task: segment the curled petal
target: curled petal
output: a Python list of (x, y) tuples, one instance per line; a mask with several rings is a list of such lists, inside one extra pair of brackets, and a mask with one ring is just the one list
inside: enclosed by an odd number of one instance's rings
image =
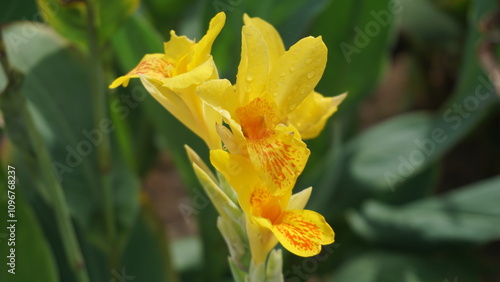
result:
[(190, 61), (188, 65), (188, 70), (190, 70), (204, 61), (205, 61), (210, 54), (213, 43), (223, 27), (225, 23), (226, 17), (225, 13), (221, 12), (214, 16), (210, 22), (209, 27), (207, 33), (203, 37), (193, 48), (193, 56)]
[(325, 97), (316, 92), (311, 92), (295, 110), (288, 115), (288, 122), (297, 128), (303, 139), (309, 139), (317, 137), (324, 127), (328, 118), (336, 112), (339, 104), (343, 101), (347, 94), (343, 94), (333, 97)]
[(214, 79), (218, 76), (215, 64), (212, 57), (210, 55), (203, 63), (195, 67), (191, 70), (187, 72), (182, 73), (172, 77), (167, 77), (161, 81), (163, 81), (163, 86), (171, 89), (175, 91), (178, 90), (187, 88), (191, 86), (198, 85), (210, 79)]
[(176, 35), (175, 30), (170, 31), (171, 38), (169, 41), (164, 43), (164, 50), (165, 54), (177, 62), (181, 61), (181, 59), (187, 55), (190, 49), (195, 43), (191, 40), (184, 36), (180, 36)]
[(164, 54), (146, 54), (136, 67), (133, 68), (129, 73), (114, 80), (108, 88), (115, 88), (121, 85), (125, 87), (129, 85), (130, 78), (138, 78), (140, 75), (160, 81), (166, 78), (171, 76), (171, 71), (174, 67), (172, 62), (169, 62), (166, 58)]
[(312, 256), (318, 254), (321, 250), (321, 245), (330, 244), (334, 242), (334, 233), (332, 229), (325, 220), (323, 216), (315, 212), (308, 210), (287, 210), (282, 213), (280, 221), (272, 226), (272, 231), (284, 248), (299, 256), (306, 257)]

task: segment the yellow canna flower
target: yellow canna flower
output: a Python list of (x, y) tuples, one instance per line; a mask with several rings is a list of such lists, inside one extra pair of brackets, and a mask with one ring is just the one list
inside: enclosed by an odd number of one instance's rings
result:
[[(338, 106), (347, 95), (343, 94), (333, 97), (325, 97), (319, 93), (312, 91), (307, 96), (296, 108), (288, 113), (282, 122), (286, 124), (292, 124), (298, 131), (303, 139), (311, 139), (317, 137), (324, 127), (328, 118), (336, 112)], [(274, 66), (279, 63), (279, 59), (285, 52), (284, 44), (279, 34), (273, 26), (260, 18), (256, 17), (252, 18), (245, 14), (244, 19), (245, 25), (257, 28), (261, 33), (268, 47), (270, 65)], [(314, 75), (310, 72), (306, 72), (305, 77)]]
[[(313, 90), (322, 75), (326, 64), (327, 50), (321, 38), (308, 37), (300, 40), (286, 52), (278, 32), (271, 25), (259, 18), (251, 18), (245, 15), (244, 19), (246, 24), (242, 30), (242, 49), (236, 84), (234, 88), (228, 80), (214, 80), (206, 82), (198, 87), (198, 95), (206, 102), (219, 111), (230, 128), (218, 126), (219, 135), (229, 152), (234, 155), (243, 155), (250, 158), (260, 177), (273, 193), (280, 193), (292, 188), (297, 178), (303, 170), (310, 153), (302, 139), (316, 137), (324, 127), (327, 120), (337, 109), (338, 104), (344, 99), (345, 95), (334, 97), (324, 97)], [(211, 160), (215, 164), (218, 160)]]
[(204, 103), (196, 94), (196, 87), (205, 81), (218, 78), (217, 70), (212, 57), (210, 54), (212, 45), (225, 23), (225, 14), (220, 12), (211, 21), (206, 35), (197, 43), (184, 36), (177, 36), (175, 31), (171, 30), (171, 39), (164, 44), (164, 54), (148, 54), (127, 74), (116, 79), (109, 87), (115, 88), (121, 85), (127, 86), (131, 78), (139, 78), (150, 94), (178, 119), (191, 130), (203, 139), (211, 149), (221, 148), (221, 143), (214, 124), (220, 124), (222, 120), (219, 113)]
[[(277, 195), (272, 193), (259, 178), (256, 172), (250, 169), (244, 172), (249, 175), (246, 182), (239, 178), (233, 185), (239, 185), (234, 187), (238, 192), (238, 201), (246, 216), (246, 226), (253, 260), (257, 263), (265, 261), (268, 253), (279, 242), (288, 250), (297, 255), (307, 257), (319, 254), (322, 245), (334, 243), (334, 232), (322, 216), (316, 212), (304, 209), (311, 193), (312, 187), (294, 195), (288, 190), (284, 193)], [(234, 169), (228, 159), (219, 166), (225, 176)], [(242, 159), (241, 163), (247, 167), (251, 167), (251, 161)], [(212, 150), (211, 155), (222, 154), (220, 150)], [(225, 153), (219, 158), (227, 158)]]

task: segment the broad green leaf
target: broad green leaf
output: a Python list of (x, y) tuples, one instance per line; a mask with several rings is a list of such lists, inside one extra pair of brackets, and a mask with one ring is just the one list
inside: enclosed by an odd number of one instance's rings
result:
[[(402, 0), (404, 8), (401, 13), (401, 28), (408, 33), (411, 38), (419, 43), (438, 45), (447, 48), (454, 48), (458, 44), (460, 44), (462, 33), (460, 24), (443, 11), (440, 11), (435, 5), (434, 1), (420, 0), (422, 1)], [(425, 14), (425, 18), (421, 16)]]
[(381, 190), (394, 190), (397, 185), (403, 183), (415, 173), (416, 168), (418, 168), (434, 154), (438, 143), (446, 142), (444, 130), (437, 130), (432, 128), (432, 118), (428, 114), (422, 113), (410, 113), (412, 114), (400, 115), (376, 126), (369, 130), (364, 132), (353, 141), (352, 145), (353, 155), (350, 161), (350, 168), (354, 177), (362, 182)]
[(464, 281), (477, 281), (477, 278), (468, 271), (460, 268), (449, 261), (433, 259), (428, 257), (416, 256), (392, 252), (372, 251), (358, 255), (347, 261), (338, 269), (330, 281), (341, 282), (349, 282), (353, 281), (360, 282), (416, 282), (439, 281), (447, 281), (448, 277), (451, 282), (456, 281), (456, 277)]
[[(478, 64), (475, 46), (479, 36), (476, 26), (477, 22), (486, 11), (487, 7), (478, 10), (481, 1), (477, 1), (474, 11), (463, 62), (462, 70), (456, 92), (433, 118), (418, 119), (412, 120), (412, 116), (398, 117), (378, 125), (358, 138), (365, 141), (353, 146), (360, 146), (355, 149), (351, 170), (358, 180), (377, 189), (394, 189), (417, 174), (440, 158), (462, 139), (480, 122), (484, 119), (493, 105), (498, 104), (498, 99), (490, 82), (485, 75)], [(410, 127), (404, 129), (405, 124)]]
[[(87, 10), (86, 1), (68, 1), (64, 4), (57, 0), (36, 0), (39, 7), (45, 20), (67, 39), (75, 44), (83, 50), (87, 49)], [(92, 4), (98, 36), (97, 40), (101, 44), (105, 43), (116, 31), (124, 21), (136, 8), (139, 2), (138, 0), (88, 0)]]
[[(110, 243), (105, 241), (104, 228), (103, 178), (97, 168), (96, 149), (106, 135), (112, 139), (112, 148), (117, 148), (113, 137), (115, 126), (110, 118), (104, 118), (95, 126), (93, 121), (89, 69), (87, 63), (75, 49), (68, 48), (68, 42), (60, 37), (50, 28), (45, 25), (26, 22), (10, 25), (3, 30), (4, 38), (15, 38), (22, 35), (26, 29), (32, 28), (37, 31), (22, 44), (16, 45), (6, 40), (7, 57), (13, 68), (25, 75), (21, 91), (26, 98), (30, 112), (51, 156), (53, 169), (63, 187), (70, 212), (78, 225), (89, 240), (105, 249)], [(117, 236), (123, 238), (129, 231), (138, 211), (138, 191), (139, 183), (135, 175), (122, 165), (123, 160), (119, 153), (115, 151), (109, 178), (113, 193), (111, 200), (116, 216)], [(11, 132), (23, 132), (23, 125), (10, 112), (5, 114), (6, 123), (12, 128)], [(36, 179), (27, 182), (25, 189), (32, 191), (37, 184)], [(39, 173), (36, 168), (25, 173), (33, 178)], [(18, 147), (23, 151), (30, 148)], [(12, 125), (19, 126), (13, 130)], [(15, 135), (10, 138), (21, 138)], [(21, 141), (14, 139), (15, 144)]]
[[(20, 282), (25, 281), (58, 281), (58, 267), (56, 263), (51, 249), (40, 227), (40, 224), (25, 200), (19, 188), (23, 184), (23, 180), (17, 175), (17, 166), (14, 170), (17, 182), (14, 189), (7, 189), (7, 176), (2, 172), (0, 191), (0, 206), (5, 209), (0, 215), (2, 229), (0, 232), (0, 248), (1, 252), (0, 261), (2, 265), (2, 271), (0, 271), (0, 281)], [(14, 217), (8, 217), (11, 213), (6, 211), (9, 205), (14, 207), (11, 210)], [(16, 222), (8, 222), (8, 220), (16, 220)], [(8, 200), (14, 201), (14, 203), (8, 203)], [(8, 271), (12, 271), (16, 274), (14, 274)]]
[[(75, 215), (78, 222), (84, 226), (89, 224), (91, 215), (95, 212), (97, 202), (92, 199), (98, 199), (97, 194), (99, 187), (96, 177), (94, 143), (98, 141), (98, 137), (103, 134), (102, 129), (93, 129), (92, 118), (87, 113), (91, 106), (88, 69), (86, 64), (77, 53), (67, 48), (68, 44), (45, 25), (27, 22), (14, 24), (6, 27), (3, 31), (7, 52), (7, 57), (11, 66), (25, 75), (21, 91), (27, 99), (29, 108), (39, 130), (52, 156), (54, 168), (66, 192), (66, 196), (71, 213)], [(12, 38), (23, 37), (23, 32), (28, 29), (36, 30), (31, 38), (24, 38), (23, 44), (15, 44)], [(20, 126), (16, 131), (22, 131)], [(6, 116), (7, 123), (10, 116)]]
[(364, 204), (360, 212), (352, 211), (348, 217), (351, 226), (358, 234), (367, 240), (391, 244), (402, 245), (412, 242), (413, 246), (419, 246), (432, 243), (462, 243), (483, 244), (500, 239), (500, 208), (498, 204), (500, 197), (500, 176), (450, 192), (442, 196), (423, 200), (397, 207), (385, 205), (375, 201), (369, 201)]

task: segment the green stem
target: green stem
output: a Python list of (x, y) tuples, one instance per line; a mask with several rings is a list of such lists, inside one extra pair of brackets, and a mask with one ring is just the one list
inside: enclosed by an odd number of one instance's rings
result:
[[(86, 0), (87, 12), (87, 30), (89, 49), (89, 55), (91, 63), (91, 72), (93, 116), (94, 127), (99, 128), (105, 123), (111, 122), (107, 115), (107, 111), (106, 86), (104, 82), (104, 74), (98, 37), (98, 30), (96, 20), (95, 12), (92, 0)], [(101, 192), (102, 190), (102, 200), (106, 230), (106, 235), (110, 246), (108, 256), (110, 267), (114, 269), (118, 266), (118, 244), (113, 201), (113, 197), (110, 172), (111, 170), (111, 154), (110, 139), (108, 134), (103, 134), (102, 142), (96, 146), (97, 152), (97, 163), (99, 171), (101, 175), (102, 183)]]

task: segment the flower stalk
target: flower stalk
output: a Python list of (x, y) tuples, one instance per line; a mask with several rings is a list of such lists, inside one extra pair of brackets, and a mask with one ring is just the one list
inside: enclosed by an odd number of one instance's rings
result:
[[(91, 0), (85, 0), (87, 15), (87, 29), (89, 56), (91, 64), (91, 81), (93, 113), (93, 123), (95, 128), (99, 128), (103, 120), (108, 119), (107, 108), (106, 85), (104, 81), (104, 74), (101, 57), (101, 52), (98, 37), (98, 26), (95, 6), (95, 2)], [(119, 254), (116, 225), (116, 218), (114, 209), (112, 188), (111, 181), (111, 162), (112, 158), (111, 153), (110, 138), (108, 134), (104, 134), (101, 143), (96, 146), (97, 152), (97, 166), (100, 173), (101, 185), (101, 189), (99, 189), (102, 193), (101, 197), (104, 216), (105, 231), (109, 247), (108, 252), (108, 256), (109, 266), (113, 269), (118, 268)]]

